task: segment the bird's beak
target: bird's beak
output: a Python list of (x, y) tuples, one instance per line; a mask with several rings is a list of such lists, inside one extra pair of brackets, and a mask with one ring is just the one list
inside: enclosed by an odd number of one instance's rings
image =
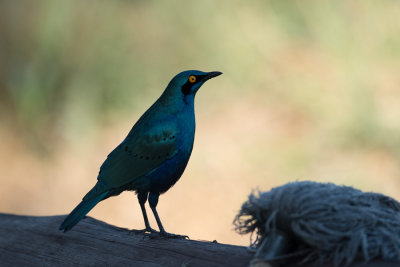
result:
[(208, 80), (212, 78), (216, 77), (222, 74), (222, 72), (214, 71), (213, 72), (209, 72), (202, 75), (198, 75), (199, 79), (194, 85), (193, 85), (191, 90), (193, 94), (197, 94), (196, 93), (201, 86)]
[(216, 71), (212, 71), (214, 72), (210, 72), (206, 74), (202, 81), (204, 82), (210, 79), (218, 76), (222, 74), (222, 72)]

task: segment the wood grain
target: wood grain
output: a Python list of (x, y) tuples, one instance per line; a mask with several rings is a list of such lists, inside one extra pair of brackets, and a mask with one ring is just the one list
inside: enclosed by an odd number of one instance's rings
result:
[[(70, 231), (65, 234), (57, 229), (66, 215), (45, 217), (12, 215), (0, 213), (0, 266), (132, 266), (248, 266), (254, 254), (249, 252), (246, 247), (223, 244), (214, 242), (187, 240), (167, 239), (160, 238), (152, 239), (147, 235), (133, 233), (126, 229), (113, 226), (89, 217), (84, 219)], [(360, 262), (350, 265), (356, 267), (398, 267), (400, 263), (388, 262), (378, 259), (367, 264)], [(317, 266), (312, 263), (300, 265), (295, 259), (280, 265), (285, 267), (300, 266)], [(267, 263), (259, 263), (252, 266), (274, 266)], [(326, 264), (325, 267), (333, 267), (333, 264)]]
[(57, 229), (65, 216), (38, 217), (34, 216), (22, 216), (0, 213), (0, 266), (115, 266), (243, 266), (247, 266), (253, 255), (245, 247), (201, 241), (168, 239), (157, 238), (152, 240), (147, 235), (130, 233), (128, 229), (115, 227), (89, 217), (83, 220), (70, 231), (64, 234)]

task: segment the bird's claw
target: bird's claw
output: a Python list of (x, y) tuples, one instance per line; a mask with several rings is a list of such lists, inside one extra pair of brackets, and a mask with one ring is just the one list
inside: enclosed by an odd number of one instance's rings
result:
[(190, 239), (189, 236), (185, 235), (169, 234), (171, 236), (167, 236), (167, 238), (177, 239), (188, 240)]
[(187, 240), (190, 238), (186, 235), (181, 235), (165, 232), (167, 231), (162, 231), (160, 232), (155, 230), (151, 228), (144, 228), (146, 229), (138, 230), (135, 229), (129, 230), (130, 235), (131, 234), (140, 235), (144, 235), (150, 238), (151, 239), (161, 238), (170, 239), (168, 238), (174, 239), (178, 239)]
[(185, 240), (190, 238), (186, 235), (181, 235), (170, 233), (164, 231), (162, 232), (158, 232), (150, 235), (151, 238), (161, 238), (170, 239), (168, 238), (175, 239), (180, 239)]
[(141, 234), (149, 234), (151, 235), (155, 233), (157, 233), (159, 232), (151, 228), (144, 228), (146, 229), (139, 230), (133, 229), (129, 231), (131, 233), (136, 235)]

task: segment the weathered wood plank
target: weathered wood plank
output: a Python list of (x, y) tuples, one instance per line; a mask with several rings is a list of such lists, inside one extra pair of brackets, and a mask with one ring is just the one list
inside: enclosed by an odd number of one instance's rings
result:
[[(89, 217), (83, 220), (70, 231), (65, 234), (59, 231), (58, 227), (65, 216), (38, 217), (34, 216), (22, 216), (0, 213), (0, 266), (131, 266), (247, 266), (254, 255), (248, 251), (246, 247), (222, 244), (202, 241), (167, 239), (150, 239), (145, 235), (136, 235), (131, 233), (126, 229), (113, 226)], [(380, 259), (367, 264), (361, 263), (356, 263), (351, 266), (358, 267), (364, 266), (373, 267), (398, 267), (398, 263), (385, 262)], [(296, 261), (286, 262), (283, 266), (298, 266)], [(316, 266), (311, 263), (302, 266)]]
[(200, 241), (168, 239), (150, 239), (144, 235), (136, 235), (131, 233), (126, 229), (115, 227), (89, 217), (83, 220), (72, 230), (65, 234), (59, 231), (58, 227), (65, 216), (51, 216), (47, 217), (21, 216), (6, 214), (0, 214), (0, 266), (18, 266), (22, 265), (29, 266), (77, 266), (121, 266), (125, 265), (136, 266), (247, 266), (253, 255), (244, 247)]

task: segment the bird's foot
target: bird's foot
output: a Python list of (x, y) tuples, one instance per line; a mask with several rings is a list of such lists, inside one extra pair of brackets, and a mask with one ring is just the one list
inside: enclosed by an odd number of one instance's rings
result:
[(190, 238), (186, 235), (181, 235), (170, 233), (165, 232), (161, 234), (163, 235), (162, 236), (166, 238), (176, 239), (189, 240)]
[(150, 227), (148, 228), (147, 228), (140, 230), (133, 229), (129, 231), (131, 233), (136, 235), (141, 234), (150, 234), (150, 235), (158, 233), (159, 232), (155, 230)]
[(155, 232), (150, 234), (150, 238), (166, 238), (177, 239), (188, 239), (190, 238), (186, 235), (181, 235), (170, 233), (169, 233), (165, 231), (157, 232), (157, 231)]

